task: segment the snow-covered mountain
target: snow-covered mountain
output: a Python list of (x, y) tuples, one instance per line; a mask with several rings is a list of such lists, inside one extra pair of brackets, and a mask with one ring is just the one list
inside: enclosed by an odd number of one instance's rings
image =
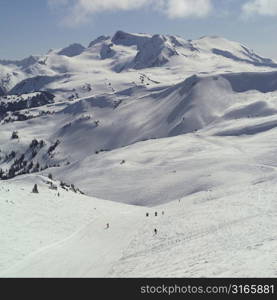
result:
[[(198, 40), (185, 40), (180, 37), (163, 35), (131, 34), (119, 31), (112, 37), (102, 36), (91, 42), (88, 48), (76, 43), (62, 49), (51, 50), (45, 55), (29, 57), (20, 61), (0, 61), (0, 88), (10, 94), (27, 93), (42, 90), (53, 91), (64, 96), (75, 96), (76, 91), (80, 97), (86, 95), (86, 87), (90, 85), (94, 94), (114, 89), (119, 90), (125, 87), (131, 87), (135, 84), (147, 84), (151, 85), (160, 84), (176, 83), (188, 75), (199, 74), (210, 74), (235, 71), (269, 71), (276, 68), (277, 64), (269, 59), (262, 58), (241, 44), (218, 37), (203, 37)], [(149, 79), (142, 82), (141, 75)]]
[[(20, 61), (0, 61), (0, 179), (1, 230), (8, 234), (0, 240), (0, 276), (113, 276), (276, 276), (276, 235), (273, 229), (276, 222), (276, 192), (271, 188), (276, 184), (277, 76), (277, 64), (272, 60), (259, 56), (245, 46), (219, 37), (203, 37), (197, 40), (186, 40), (180, 37), (167, 35), (136, 34), (119, 31), (112, 36), (100, 36), (85, 47), (79, 44), (73, 44), (62, 49), (52, 49), (46, 55), (32, 56)], [(34, 183), (38, 186), (39, 194), (31, 193)], [(22, 220), (28, 229), (23, 232), (20, 228)], [(111, 223), (109, 230), (104, 229), (105, 223)], [(158, 209), (160, 218), (155, 218), (154, 213)], [(153, 235), (154, 228), (158, 228), (158, 235)], [(260, 261), (254, 268), (253, 259)], [(150, 212), (150, 218), (145, 217), (146, 212)]]

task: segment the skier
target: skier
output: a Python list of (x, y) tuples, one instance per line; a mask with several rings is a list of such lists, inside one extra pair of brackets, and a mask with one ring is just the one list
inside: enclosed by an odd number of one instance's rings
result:
[(150, 216), (149, 215), (148, 211), (146, 214), (146, 217)]
[(106, 224), (106, 229), (110, 228), (109, 227), (109, 223)]
[(154, 232), (155, 236), (157, 233), (157, 229), (155, 227)]
[(155, 212), (155, 216), (157, 216), (157, 212)]

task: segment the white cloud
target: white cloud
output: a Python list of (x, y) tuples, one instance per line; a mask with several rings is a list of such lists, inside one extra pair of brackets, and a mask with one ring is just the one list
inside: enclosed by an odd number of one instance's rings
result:
[(48, 0), (50, 6), (53, 7), (61, 5), (68, 9), (68, 14), (65, 19), (66, 25), (76, 25), (85, 22), (93, 15), (100, 12), (109, 11), (121, 11), (136, 10), (144, 8), (160, 11), (170, 18), (202, 17), (208, 15), (212, 10), (212, 0)]
[(147, 4), (148, 0), (77, 0), (75, 5), (80, 9), (86, 10), (88, 13), (92, 13), (104, 11), (125, 10), (130, 10), (137, 9)]
[(261, 15), (276, 16), (277, 14), (277, 0), (249, 0), (248, 2), (244, 4), (242, 8), (243, 12), (247, 15), (259, 14)]
[(210, 0), (169, 0), (171, 1), (167, 1), (167, 6), (165, 10), (166, 14), (171, 18), (178, 18), (194, 16), (199, 17), (203, 17), (209, 14), (212, 10), (212, 4)]

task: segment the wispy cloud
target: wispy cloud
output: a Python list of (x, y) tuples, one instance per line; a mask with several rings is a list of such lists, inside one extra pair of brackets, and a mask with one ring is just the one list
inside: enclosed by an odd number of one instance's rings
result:
[(268, 16), (276, 16), (277, 14), (277, 0), (249, 0), (249, 1), (245, 3), (242, 7), (243, 13), (246, 15), (254, 15), (256, 14)]
[(62, 6), (67, 12), (63, 21), (68, 25), (77, 25), (86, 22), (95, 14), (107, 11), (123, 11), (136, 10), (144, 8), (155, 10), (158, 10), (169, 18), (206, 17), (213, 9), (212, 0), (48, 0), (50, 7)]
[(168, 17), (173, 18), (180, 18), (193, 16), (198, 17), (203, 17), (208, 15), (212, 10), (212, 4), (210, 0), (172, 0), (168, 1), (165, 1), (164, 6), (164, 11)]

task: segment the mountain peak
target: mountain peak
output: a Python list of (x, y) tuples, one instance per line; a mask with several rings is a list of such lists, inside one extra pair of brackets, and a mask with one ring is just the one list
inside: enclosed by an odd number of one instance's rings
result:
[(152, 37), (151, 35), (145, 34), (129, 33), (119, 30), (114, 35), (112, 39), (112, 42), (117, 45), (129, 46), (133, 46), (135, 45), (139, 47)]
[(57, 53), (58, 55), (62, 55), (70, 57), (73, 57), (81, 54), (85, 49), (85, 47), (80, 44), (76, 43), (74, 43), (64, 48)]
[(97, 44), (105, 41), (111, 38), (109, 37), (111, 36), (100, 35), (102, 36), (100, 36), (91, 42), (90, 43), (88, 47), (90, 48), (91, 47)]
[(202, 36), (198, 39), (225, 39), (217, 35), (205, 35), (203, 36)]

